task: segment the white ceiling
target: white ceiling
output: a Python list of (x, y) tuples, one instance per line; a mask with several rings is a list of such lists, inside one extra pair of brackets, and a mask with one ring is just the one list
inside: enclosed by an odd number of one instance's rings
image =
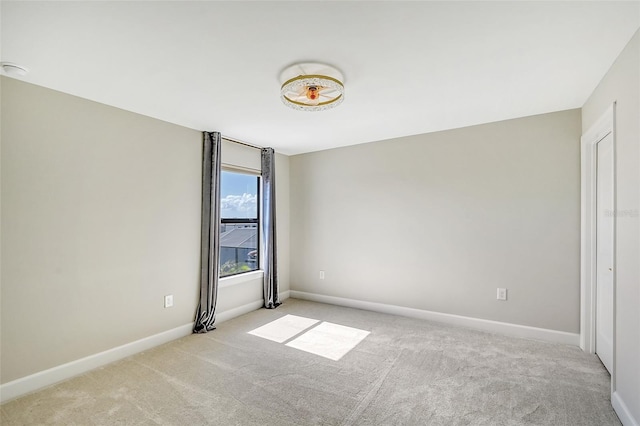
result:
[[(225, 136), (294, 154), (580, 107), (640, 25), (640, 1), (560, 2), (449, 2), (291, 1), (57, 2), (1, 1), (1, 60), (28, 66), (30, 73), (22, 80), (196, 129), (221, 131)], [(336, 66), (345, 74), (345, 102), (336, 109), (320, 112), (300, 112), (284, 106), (279, 99), (279, 73), (287, 66), (300, 61), (320, 61)]]

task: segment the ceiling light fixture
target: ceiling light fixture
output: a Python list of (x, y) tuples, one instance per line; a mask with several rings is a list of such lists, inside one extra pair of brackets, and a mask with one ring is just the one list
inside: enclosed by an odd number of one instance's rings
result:
[(333, 108), (341, 104), (344, 99), (344, 89), (342, 73), (334, 67), (319, 63), (299, 63), (286, 68), (281, 74), (281, 98), (284, 104), (294, 109), (304, 111), (320, 111)]
[(14, 63), (6, 62), (1, 62), (0, 64), (5, 74), (12, 76), (24, 76), (28, 73), (28, 69), (25, 67), (18, 65)]

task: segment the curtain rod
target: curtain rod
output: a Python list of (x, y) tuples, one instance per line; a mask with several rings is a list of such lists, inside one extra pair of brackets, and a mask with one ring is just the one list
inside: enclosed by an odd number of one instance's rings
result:
[(263, 147), (247, 143), (243, 142), (224, 136), (222, 136), (222, 138), (231, 142), (243, 145), (253, 148), (261, 150), (263, 149)]

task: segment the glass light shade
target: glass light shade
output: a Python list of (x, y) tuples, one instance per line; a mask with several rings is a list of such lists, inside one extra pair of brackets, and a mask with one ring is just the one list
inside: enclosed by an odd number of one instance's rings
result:
[[(281, 79), (284, 80), (281, 87), (281, 98), (284, 104), (294, 109), (304, 111), (320, 111), (333, 108), (341, 104), (344, 100), (344, 86), (342, 82), (342, 74), (334, 68), (327, 65), (315, 63), (307, 63), (305, 64), (296, 64), (286, 69), (282, 74)], [(309, 71), (323, 71), (323, 73), (305, 73)]]

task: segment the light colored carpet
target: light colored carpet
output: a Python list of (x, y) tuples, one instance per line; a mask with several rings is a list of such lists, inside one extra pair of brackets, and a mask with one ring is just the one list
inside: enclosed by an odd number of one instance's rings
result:
[[(475, 425), (620, 425), (609, 400), (610, 377), (595, 356), (587, 355), (576, 347), (513, 338), (430, 322), (328, 305), (289, 299), (276, 310), (260, 310), (221, 324), (218, 329), (208, 334), (189, 336), (49, 388), (2, 405), (1, 422), (3, 426), (48, 424), (71, 425)], [(252, 330), (286, 315), (291, 314), (370, 331), (368, 336), (338, 362), (249, 334)]]

